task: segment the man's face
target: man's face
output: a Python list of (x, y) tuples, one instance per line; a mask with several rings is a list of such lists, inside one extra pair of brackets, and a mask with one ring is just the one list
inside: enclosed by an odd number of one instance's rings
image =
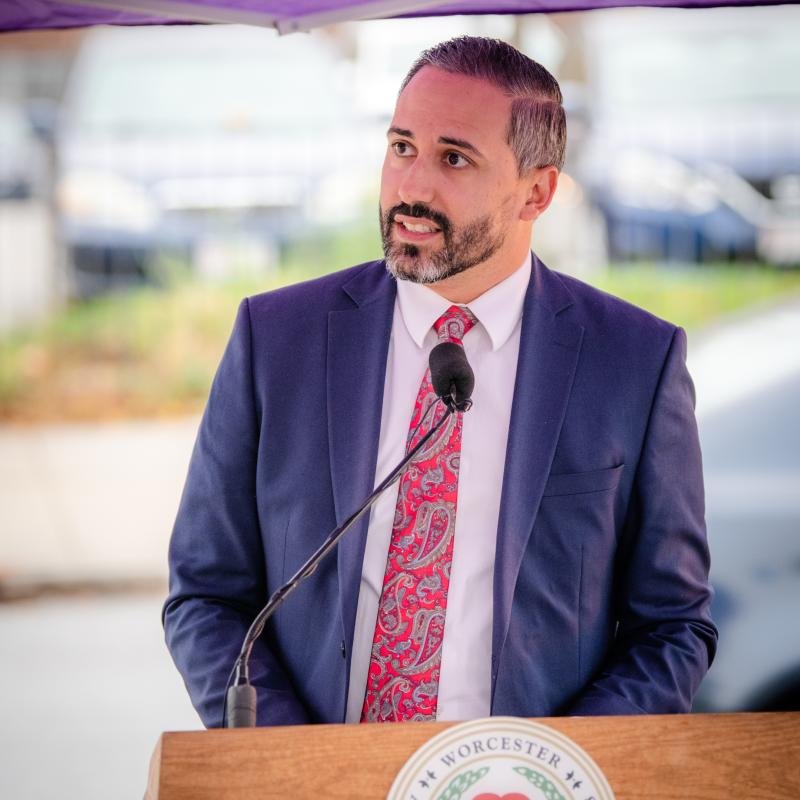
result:
[(435, 283), (489, 261), (500, 259), (511, 250), (517, 251), (519, 235), (530, 236), (519, 223), (519, 210), (524, 201), (524, 187), (519, 178), (515, 157), (505, 139), (512, 101), (499, 89), (486, 81), (450, 73), (428, 65), (419, 71), (400, 95), (388, 134), (388, 145), (382, 172), (380, 203), (382, 237), (388, 268), (396, 277), (422, 283)]

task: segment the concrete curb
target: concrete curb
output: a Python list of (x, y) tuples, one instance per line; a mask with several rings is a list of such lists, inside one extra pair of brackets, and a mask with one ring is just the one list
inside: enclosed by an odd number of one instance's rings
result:
[(32, 428), (0, 426), (0, 594), (28, 593), (24, 586), (108, 586), (116, 583), (146, 585), (165, 581), (167, 573), (167, 548), (199, 420), (195, 417), (173, 420), (137, 421), (96, 424), (50, 425)]

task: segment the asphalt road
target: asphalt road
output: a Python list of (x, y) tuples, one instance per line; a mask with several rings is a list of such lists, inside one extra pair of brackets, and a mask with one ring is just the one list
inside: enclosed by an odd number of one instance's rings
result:
[(0, 641), (4, 650), (0, 665), (0, 707), (4, 713), (0, 731), (0, 796), (5, 800), (50, 800), (59, 797), (87, 800), (140, 800), (144, 793), (150, 756), (162, 731), (202, 728), (164, 646), (159, 621), (161, 596), (99, 596), (80, 598), (39, 600), (0, 606)]

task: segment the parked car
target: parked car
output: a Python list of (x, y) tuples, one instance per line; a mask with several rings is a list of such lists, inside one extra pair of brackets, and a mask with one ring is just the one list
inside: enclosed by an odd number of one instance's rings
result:
[(743, 14), (741, 9), (699, 11), (688, 16), (679, 10), (632, 13), (607, 12), (586, 17), (585, 32), (591, 133), (582, 154), (578, 175), (605, 216), (611, 257), (620, 259), (648, 257), (685, 261), (700, 261), (715, 258), (758, 258), (784, 265), (800, 264), (800, 82), (800, 56), (794, 32), (800, 22), (800, 8), (776, 7)]
[(800, 353), (794, 345), (800, 328), (797, 305), (784, 305), (709, 332), (690, 347), (689, 365), (697, 383), (698, 419), (706, 485), (706, 513), (711, 560), (710, 578), (715, 592), (711, 612), (720, 632), (717, 655), (695, 701), (695, 711), (745, 711), (800, 710), (800, 627), (797, 623), (800, 595), (800, 431), (796, 421), (800, 390)]
[(338, 221), (356, 212), (359, 200), (358, 145), (341, 63), (319, 35), (280, 38), (271, 31), (233, 26), (196, 26), (184, 28), (96, 29), (86, 37), (69, 80), (57, 142), (57, 200), (61, 231), (78, 295), (87, 295), (127, 282), (146, 279), (154, 256), (165, 251), (182, 255), (202, 271), (225, 271), (243, 252), (250, 261), (268, 262), (275, 248), (302, 234), (315, 220)]

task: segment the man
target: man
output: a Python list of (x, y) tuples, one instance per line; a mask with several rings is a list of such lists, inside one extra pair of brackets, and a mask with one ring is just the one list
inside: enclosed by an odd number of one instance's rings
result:
[(423, 53), (404, 82), (391, 123), (381, 185), (381, 223), (386, 259), (244, 301), (213, 386), (199, 433), (172, 540), (170, 594), (163, 612), (168, 644), (205, 725), (220, 725), (225, 684), (246, 630), (267, 598), (359, 503), (431, 423), (427, 359), (438, 338), (461, 342), (475, 371), (474, 407), (458, 417), (330, 557), (278, 612), (252, 650), (251, 679), (259, 691), (258, 724), (573, 714), (630, 714), (686, 711), (713, 656), (717, 634), (710, 618), (701, 465), (682, 330), (551, 270), (529, 254), (532, 225), (552, 200), (564, 155), (565, 128), (560, 89), (548, 72), (503, 42), (462, 36)]

